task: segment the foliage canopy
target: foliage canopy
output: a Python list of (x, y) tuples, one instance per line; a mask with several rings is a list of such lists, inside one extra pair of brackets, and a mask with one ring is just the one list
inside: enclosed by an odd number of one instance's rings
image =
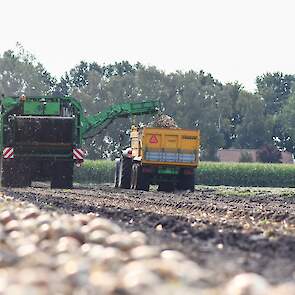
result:
[[(187, 128), (200, 128), (202, 138), (202, 153), (203, 159), (214, 160), (218, 148), (238, 147), (243, 148), (259, 148), (266, 145), (275, 145), (279, 148), (294, 153), (295, 145), (295, 112), (294, 75), (286, 75), (280, 72), (263, 74), (256, 79), (257, 91), (253, 93), (246, 91), (240, 83), (236, 82), (223, 84), (217, 80), (209, 73), (192, 71), (184, 72), (179, 71), (168, 74), (152, 66), (145, 66), (139, 63), (131, 64), (127, 61), (106, 65), (99, 65), (95, 62), (88, 62), (82, 61), (63, 75), (60, 79), (54, 78), (36, 58), (26, 51), (18, 44), (16, 49), (4, 52), (0, 59), (0, 93), (7, 95), (19, 95), (23, 93), (30, 95), (42, 94), (47, 95), (70, 95), (79, 98), (87, 113), (96, 113), (110, 105), (129, 100), (135, 100), (158, 99), (162, 101), (166, 113), (174, 118), (180, 127)], [(120, 147), (128, 144), (128, 136), (121, 142), (122, 133), (127, 132), (131, 124), (135, 119), (119, 119), (98, 136), (86, 142), (90, 159), (105, 158), (114, 158), (117, 154)], [(145, 116), (136, 119), (137, 123), (147, 123), (152, 118)]]

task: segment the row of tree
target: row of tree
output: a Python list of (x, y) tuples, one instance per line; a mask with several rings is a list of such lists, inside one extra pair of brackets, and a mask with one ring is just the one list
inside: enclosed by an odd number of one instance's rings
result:
[[(36, 58), (19, 46), (14, 50), (7, 50), (0, 58), (0, 93), (7, 95), (18, 95), (22, 93), (29, 95), (69, 95), (78, 98), (88, 113), (94, 113), (104, 109), (109, 105), (125, 101), (136, 100), (159, 99), (163, 104), (166, 113), (174, 118), (179, 126), (186, 128), (197, 128), (201, 129), (203, 157), (210, 160), (214, 160), (217, 149), (234, 147), (243, 148), (259, 148), (264, 145), (274, 145), (280, 149), (295, 153), (295, 75), (287, 75), (279, 72), (263, 74), (256, 79), (256, 91), (252, 93), (245, 90), (239, 82), (223, 84), (217, 80), (210, 74), (200, 71), (177, 72), (168, 74), (153, 67), (147, 67), (139, 63), (132, 65), (127, 61), (101, 66), (94, 62), (90, 63), (82, 61), (58, 80), (52, 76)], [(127, 138), (122, 144), (121, 137), (122, 131), (129, 130), (131, 119), (119, 119), (111, 125), (99, 135), (95, 136), (87, 142), (90, 158), (100, 158), (113, 157), (117, 154), (119, 146), (126, 144)], [(152, 119), (148, 116), (135, 119), (139, 122), (145, 123)]]

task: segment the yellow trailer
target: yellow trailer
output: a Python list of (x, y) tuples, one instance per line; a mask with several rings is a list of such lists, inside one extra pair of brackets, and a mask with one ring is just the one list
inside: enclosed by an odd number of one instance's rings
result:
[(195, 168), (198, 166), (199, 159), (200, 141), (200, 134), (199, 130), (190, 130), (178, 128), (173, 129), (167, 128), (149, 128), (151, 127), (138, 128), (133, 126), (130, 133), (131, 143), (131, 147), (124, 151), (120, 160), (117, 161), (116, 176), (115, 178), (117, 182), (115, 185), (123, 188), (131, 188), (136, 189), (149, 190), (150, 184), (159, 185), (158, 190), (169, 191), (176, 189), (194, 191)]

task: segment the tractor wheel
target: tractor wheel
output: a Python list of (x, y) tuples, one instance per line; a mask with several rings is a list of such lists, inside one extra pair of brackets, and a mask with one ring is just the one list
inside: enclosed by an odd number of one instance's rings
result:
[(119, 169), (119, 176), (118, 183), (118, 187), (126, 189), (130, 189), (131, 181), (132, 160), (131, 158), (121, 157)]
[(32, 178), (31, 173), (32, 173), (29, 161), (24, 160), (20, 160), (17, 166), (19, 166), (15, 169), (18, 169), (19, 181), (19, 187), (26, 187), (31, 186)]
[(54, 163), (53, 168), (51, 186), (51, 188), (69, 189), (73, 188), (73, 162), (60, 161), (58, 161)]
[(73, 188), (73, 174), (74, 164), (73, 162), (69, 162), (69, 164), (68, 162), (65, 168), (64, 179), (63, 177), (64, 183), (64, 188), (71, 189)]
[(25, 160), (16, 159), (10, 160), (3, 160), (2, 158), (1, 163), (1, 186), (4, 187), (23, 187), (30, 186), (31, 184), (31, 172), (30, 168), (28, 164)]
[(10, 187), (13, 185), (13, 181), (17, 178), (17, 175), (14, 175), (13, 167), (12, 162), (11, 160), (5, 160), (1, 159), (1, 186), (4, 187)]

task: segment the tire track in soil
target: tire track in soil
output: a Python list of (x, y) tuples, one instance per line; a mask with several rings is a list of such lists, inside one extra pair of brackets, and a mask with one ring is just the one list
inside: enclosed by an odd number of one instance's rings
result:
[[(37, 187), (22, 189), (5, 189), (6, 194), (13, 196), (18, 199), (31, 202), (44, 209), (51, 210), (57, 210), (73, 214), (77, 212), (87, 213), (93, 212), (117, 222), (127, 230), (140, 230), (146, 233), (150, 239), (150, 243), (160, 245), (164, 248), (173, 248), (181, 251), (211, 272), (211, 285), (222, 283), (235, 274), (244, 271), (252, 271), (262, 274), (272, 283), (277, 283), (290, 280), (295, 272), (295, 236), (293, 231), (295, 202), (293, 197), (287, 198), (273, 196), (267, 199), (264, 195), (255, 196), (247, 198), (230, 196), (226, 197), (218, 195), (214, 190), (201, 190), (193, 194), (177, 193), (144, 192), (115, 189), (107, 185), (101, 185), (88, 188), (81, 187), (71, 190), (53, 190)], [(270, 223), (259, 225), (261, 218), (267, 218)], [(289, 227), (287, 235), (282, 228), (282, 222)], [(264, 234), (270, 229), (274, 230), (270, 235)], [(157, 230), (160, 224), (162, 230)]]

